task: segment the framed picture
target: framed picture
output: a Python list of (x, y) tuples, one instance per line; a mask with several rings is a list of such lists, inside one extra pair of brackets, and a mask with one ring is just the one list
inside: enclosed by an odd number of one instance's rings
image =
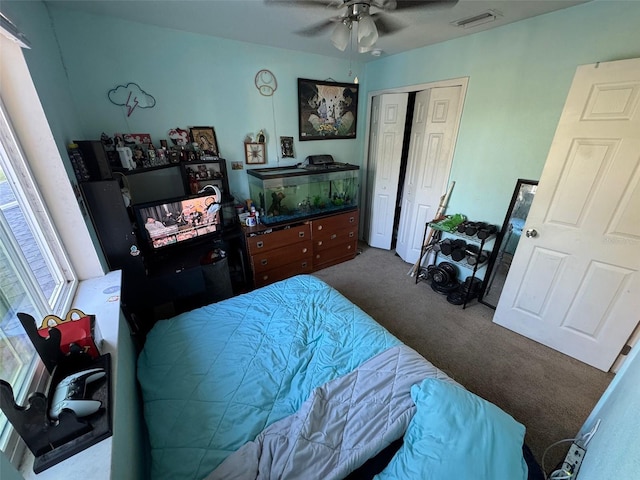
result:
[(197, 143), (200, 149), (215, 156), (219, 156), (219, 150), (216, 137), (215, 132), (213, 127), (191, 127), (190, 130), (191, 141)]
[(245, 158), (246, 164), (266, 164), (266, 152), (265, 143), (251, 142), (245, 142)]
[(313, 80), (298, 78), (299, 141), (338, 139), (356, 139), (356, 127), (358, 99), (358, 84), (353, 84)]
[(284, 137), (280, 137), (281, 153), (282, 158), (292, 158), (295, 156), (293, 147), (294, 143), (293, 137), (286, 137), (282, 136)]

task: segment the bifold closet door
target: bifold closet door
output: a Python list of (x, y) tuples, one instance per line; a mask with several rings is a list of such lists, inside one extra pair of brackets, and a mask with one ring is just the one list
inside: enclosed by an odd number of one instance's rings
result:
[(365, 230), (368, 234), (367, 242), (370, 246), (389, 250), (391, 246), (396, 202), (397, 198), (407, 108), (409, 93), (399, 93), (397, 94), (386, 94), (374, 97), (372, 101), (368, 172), (368, 192), (371, 192), (368, 204), (370, 207), (369, 222)]
[(462, 109), (463, 89), (461, 85), (442, 87), (435, 87), (416, 93), (410, 140), (407, 170), (405, 178), (396, 251), (404, 261), (414, 264), (420, 256), (425, 223), (433, 219), (437, 211), (441, 197), (446, 191)]

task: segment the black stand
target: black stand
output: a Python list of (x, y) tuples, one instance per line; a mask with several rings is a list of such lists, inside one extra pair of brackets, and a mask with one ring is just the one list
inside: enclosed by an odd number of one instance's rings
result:
[[(96, 358), (80, 353), (73, 353), (64, 356), (60, 349), (60, 332), (55, 328), (50, 329), (48, 338), (41, 337), (37, 332), (35, 320), (30, 316), (19, 312), (18, 316), (45, 365), (52, 375), (47, 395), (38, 392), (30, 394), (27, 407), (16, 404), (11, 384), (0, 379), (0, 407), (34, 456), (34, 472), (39, 473), (112, 435), (111, 390), (111, 356), (107, 353)], [(62, 410), (57, 421), (50, 419), (48, 414), (52, 397), (58, 384), (69, 375), (92, 368), (103, 368), (106, 374), (104, 378), (88, 384), (84, 399), (100, 400), (102, 405), (99, 411), (79, 419), (72, 410)]]

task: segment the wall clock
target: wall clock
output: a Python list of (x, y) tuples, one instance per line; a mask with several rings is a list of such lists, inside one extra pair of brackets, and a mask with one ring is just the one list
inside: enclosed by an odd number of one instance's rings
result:
[(266, 164), (266, 154), (265, 143), (249, 142), (245, 142), (245, 154), (246, 164)]

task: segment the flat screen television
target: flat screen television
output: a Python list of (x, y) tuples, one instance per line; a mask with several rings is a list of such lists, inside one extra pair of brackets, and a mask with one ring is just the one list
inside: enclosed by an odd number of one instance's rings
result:
[(148, 246), (153, 251), (179, 244), (185, 243), (218, 233), (222, 232), (222, 221), (219, 201), (221, 195), (219, 190), (212, 190), (192, 196), (159, 201), (134, 206), (141, 239), (145, 239)]

